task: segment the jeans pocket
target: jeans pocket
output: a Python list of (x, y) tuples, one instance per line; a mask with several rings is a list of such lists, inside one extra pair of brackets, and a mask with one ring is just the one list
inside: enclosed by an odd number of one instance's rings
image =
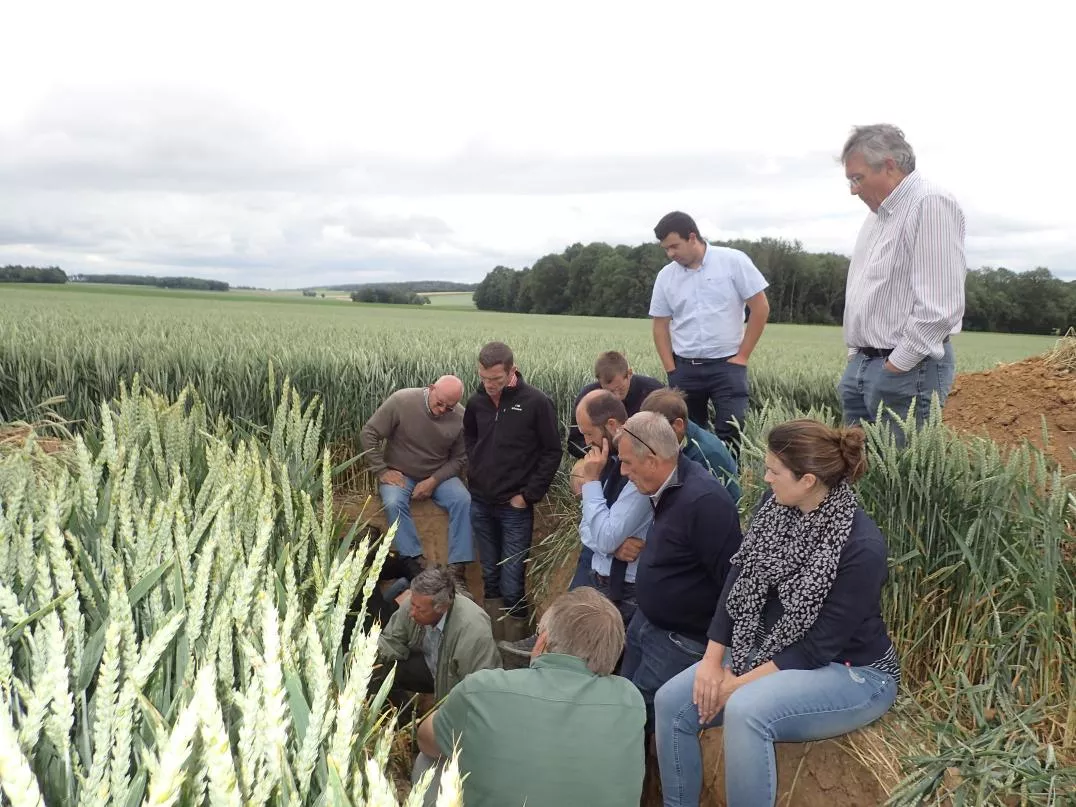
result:
[(909, 397), (919, 395), (922, 391), (925, 363), (922, 361), (909, 370), (900, 372), (893, 372), (881, 366), (878, 382), (880, 388), (891, 394), (900, 395)]
[(685, 654), (697, 659), (701, 659), (705, 653), (705, 647), (694, 641), (674, 632), (669, 632), (668, 637), (669, 641)]

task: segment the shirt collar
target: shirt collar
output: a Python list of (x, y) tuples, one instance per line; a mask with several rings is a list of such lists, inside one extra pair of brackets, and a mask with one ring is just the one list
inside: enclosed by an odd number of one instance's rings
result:
[(886, 198), (879, 207), (878, 213), (881, 218), (886, 218), (893, 213), (906, 198), (911, 194), (913, 190), (920, 182), (922, 177), (914, 170), (906, 175), (891, 193)]
[(571, 655), (547, 652), (543, 653), (532, 660), (530, 665), (532, 669), (539, 668), (548, 668), (566, 670), (583, 673), (590, 676), (595, 676), (582, 659)]
[(447, 619), (448, 612), (447, 609), (438, 622), (432, 627), (439, 632), (443, 632), (444, 627)]
[(654, 507), (657, 507), (660, 499), (665, 490), (671, 485), (677, 484), (678, 478), (678, 469), (675, 465), (669, 476), (657, 491), (649, 496)]

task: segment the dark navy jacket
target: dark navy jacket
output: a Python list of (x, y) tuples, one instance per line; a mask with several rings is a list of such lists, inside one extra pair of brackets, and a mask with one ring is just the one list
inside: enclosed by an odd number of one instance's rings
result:
[(555, 408), (550, 398), (542, 391), (526, 383), (517, 371), (517, 384), (503, 389), (498, 407), (481, 387), (467, 401), (464, 416), (464, 437), (468, 459), (467, 472), (469, 489), (472, 497), (487, 504), (504, 504), (516, 494), (521, 494), (529, 504), (535, 504), (546, 495), (560, 464), (562, 452)]
[(737, 509), (727, 489), (700, 465), (681, 454), (677, 466), (677, 482), (664, 490), (657, 505), (653, 522), (648, 532), (647, 545), (639, 557), (635, 581), (635, 591), (638, 607), (649, 622), (658, 628), (683, 634), (703, 644), (730, 566), (730, 558), (739, 548), (742, 538)]

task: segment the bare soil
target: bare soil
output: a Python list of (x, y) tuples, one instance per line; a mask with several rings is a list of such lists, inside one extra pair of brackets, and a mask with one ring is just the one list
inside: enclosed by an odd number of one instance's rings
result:
[[(959, 432), (988, 436), (1001, 445), (1016, 446), (1026, 440), (1041, 450), (1066, 473), (1076, 473), (1076, 372), (1054, 369), (1040, 356), (981, 372), (964, 374), (956, 379), (943, 413), (945, 422)], [(1047, 444), (1043, 440), (1043, 419), (1047, 428)]]
[[(31, 428), (27, 426), (11, 426), (0, 428), (0, 447), (22, 448), (31, 434)], [(42, 449), (46, 454), (52, 455), (60, 453), (68, 446), (68, 442), (59, 438), (47, 437), (35, 433), (34, 438), (36, 445)]]
[[(447, 564), (448, 552), (448, 516), (431, 500), (412, 502), (411, 513), (428, 562), (440, 565)], [(381, 504), (376, 494), (348, 493), (335, 496), (337, 510), (350, 518), (369, 522), (384, 530), (387, 526)], [(554, 530), (555, 526), (542, 504), (536, 507), (532, 546), (537, 547), (540, 542)], [(469, 590), (480, 605), (484, 602), (484, 595), (480, 563), (476, 562), (468, 564), (466, 577)], [(566, 590), (574, 570), (575, 558), (570, 558), (571, 563), (558, 570), (549, 589), (555, 595)], [(540, 601), (537, 606), (540, 613), (548, 603)], [(531, 581), (528, 573), (528, 589)]]

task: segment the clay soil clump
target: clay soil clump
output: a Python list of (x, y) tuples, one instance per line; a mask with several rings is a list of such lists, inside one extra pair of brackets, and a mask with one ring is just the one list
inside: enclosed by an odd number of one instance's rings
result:
[(986, 435), (1001, 445), (1016, 446), (1025, 440), (1043, 450), (1043, 417), (1049, 438), (1044, 452), (1061, 467), (1063, 473), (1076, 473), (1076, 456), (1072, 453), (1076, 446), (1076, 373), (1041, 356), (1022, 361), (999, 366), (987, 371), (959, 375), (955, 381), (943, 413), (945, 422), (955, 430), (969, 434)]

